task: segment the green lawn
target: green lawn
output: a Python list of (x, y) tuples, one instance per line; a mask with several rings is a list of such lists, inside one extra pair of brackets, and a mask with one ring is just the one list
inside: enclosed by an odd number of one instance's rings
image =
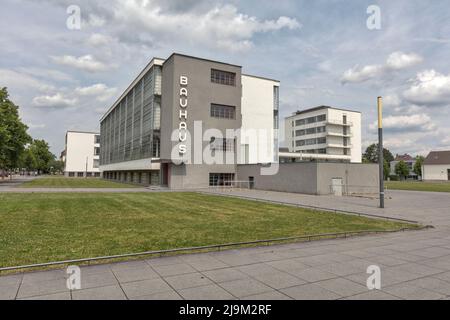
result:
[(411, 181), (386, 181), (384, 186), (388, 189), (399, 190), (424, 191), (445, 192), (450, 192), (450, 182), (433, 182)]
[(174, 248), (197, 246), (282, 237), (344, 231), (396, 229), (412, 225), (349, 215), (319, 212), (298, 208), (232, 198), (192, 193), (127, 193), (111, 194), (107, 193), (89, 194), (72, 193), (62, 194), (0, 194), (0, 267), (61, 260)]
[(134, 185), (121, 183), (105, 180), (98, 178), (70, 178), (59, 176), (43, 176), (27, 182), (19, 186), (23, 188), (131, 188), (135, 187)]

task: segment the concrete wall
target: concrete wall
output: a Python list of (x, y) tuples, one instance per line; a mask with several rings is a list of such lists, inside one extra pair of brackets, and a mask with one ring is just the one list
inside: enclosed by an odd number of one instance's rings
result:
[(344, 194), (372, 194), (378, 192), (378, 166), (375, 164), (332, 163), (306, 162), (300, 163), (284, 163), (279, 165), (279, 170), (277, 174), (270, 176), (262, 176), (260, 173), (261, 165), (238, 165), (237, 170), (237, 180), (242, 181), (248, 181), (250, 176), (255, 178), (254, 189), (322, 195), (331, 194), (331, 186), (333, 178), (342, 178), (343, 190)]
[(379, 187), (378, 168), (377, 164), (342, 163), (325, 163), (319, 162), (317, 165), (317, 194), (328, 194), (332, 193), (331, 190), (332, 178), (341, 178), (344, 186), (343, 191), (346, 194), (373, 194), (378, 192)]
[(303, 163), (294, 163), (280, 164), (278, 173), (276, 175), (264, 176), (260, 175), (261, 169), (261, 165), (237, 165), (237, 180), (242, 181), (248, 181), (250, 177), (254, 177), (254, 189), (297, 193), (312, 194), (316, 194), (317, 186), (317, 164), (312, 162), (305, 162)]
[(446, 165), (423, 165), (422, 170), (423, 180), (447, 181), (449, 180), (448, 177), (448, 171), (446, 170), (450, 170), (450, 164)]

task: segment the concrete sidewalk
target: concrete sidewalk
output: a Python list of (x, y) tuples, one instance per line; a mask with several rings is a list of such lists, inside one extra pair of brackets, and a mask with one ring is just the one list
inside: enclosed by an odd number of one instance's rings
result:
[[(193, 254), (110, 264), (81, 267), (81, 290), (70, 291), (66, 287), (66, 273), (62, 270), (27, 273), (0, 277), (0, 299), (448, 299), (450, 295), (450, 235), (448, 231), (411, 231), (386, 235), (361, 237), (344, 240), (326, 240), (307, 243), (299, 243), (198, 254)], [(377, 265), (381, 268), (382, 290), (369, 291), (366, 286), (367, 277), (366, 270), (369, 265)]]

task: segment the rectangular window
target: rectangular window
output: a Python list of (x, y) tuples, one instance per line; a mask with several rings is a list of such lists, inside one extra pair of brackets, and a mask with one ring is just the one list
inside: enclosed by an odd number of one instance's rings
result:
[(324, 126), (319, 127), (315, 128), (317, 129), (317, 133), (321, 133), (326, 131), (326, 127)]
[(94, 155), (100, 155), (100, 148), (99, 147), (95, 147), (94, 150)]
[(77, 172), (77, 177), (84, 177), (84, 173), (82, 172)]
[(305, 140), (298, 140), (295, 142), (297, 147), (304, 146), (305, 144)]
[(100, 144), (100, 135), (95, 135), (95, 144)]
[(317, 144), (325, 144), (326, 142), (326, 137), (321, 137), (323, 138), (317, 138)]
[(75, 175), (75, 173), (73, 172), (69, 172), (69, 177), (74, 177)]
[(305, 119), (298, 119), (300, 120), (296, 120), (295, 123), (296, 126), (304, 125), (305, 123)]
[(214, 69), (211, 69), (211, 82), (226, 85), (234, 86), (236, 85), (235, 81), (236, 75), (235, 73)]
[(326, 120), (326, 115), (325, 114), (317, 116), (317, 122), (321, 122)]
[(234, 182), (234, 173), (210, 173), (209, 176), (209, 185), (212, 186), (232, 186), (233, 180)]
[(98, 159), (94, 159), (93, 162), (93, 168), (99, 168), (99, 160)]
[(230, 152), (234, 152), (234, 140), (232, 139), (225, 139), (212, 137), (210, 140), (210, 150), (221, 151)]
[(316, 128), (314, 127), (315, 128), (310, 128), (306, 129), (306, 134), (315, 134), (316, 132)]
[(305, 130), (296, 130), (296, 136), (301, 136), (305, 135)]
[(210, 115), (211, 117), (220, 118), (231, 119), (235, 119), (235, 106), (231, 106), (215, 104), (211, 104), (210, 111)]

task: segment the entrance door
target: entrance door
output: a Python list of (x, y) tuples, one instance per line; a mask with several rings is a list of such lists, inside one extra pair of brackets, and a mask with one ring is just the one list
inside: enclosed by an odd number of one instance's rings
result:
[(251, 176), (249, 178), (249, 189), (253, 189), (254, 187), (254, 178), (255, 177)]
[(450, 180), (450, 169), (447, 169), (448, 177), (449, 182)]
[(342, 196), (343, 192), (343, 179), (341, 178), (332, 178), (332, 184), (331, 186), (332, 190), (332, 194), (336, 196)]

